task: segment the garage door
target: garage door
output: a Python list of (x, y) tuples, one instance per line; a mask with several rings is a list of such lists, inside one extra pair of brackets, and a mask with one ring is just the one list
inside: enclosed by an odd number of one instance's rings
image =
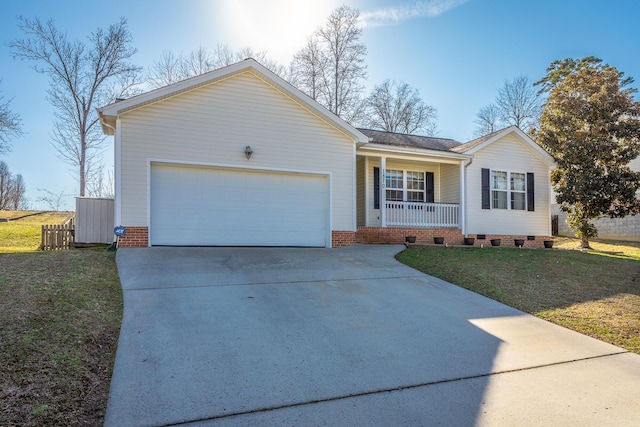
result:
[(327, 176), (319, 175), (171, 165), (151, 164), (150, 219), (150, 237), (152, 245), (223, 246), (304, 246), (325, 247), (328, 239), (329, 181)]

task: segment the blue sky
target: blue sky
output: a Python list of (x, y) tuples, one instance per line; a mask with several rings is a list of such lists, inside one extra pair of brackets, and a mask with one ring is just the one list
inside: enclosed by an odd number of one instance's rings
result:
[[(12, 59), (7, 44), (21, 35), (17, 27), (17, 16), (55, 20), (58, 27), (75, 39), (83, 39), (97, 27), (106, 27), (122, 17), (126, 17), (138, 52), (133, 59), (136, 64), (147, 68), (167, 49), (186, 52), (201, 46), (212, 48), (219, 43), (238, 49), (248, 46), (256, 50), (266, 50), (272, 58), (286, 65), (314, 29), (323, 24), (331, 10), (343, 3), (359, 9), (364, 20), (363, 41), (368, 49), (368, 90), (387, 78), (404, 81), (418, 89), (423, 100), (438, 109), (438, 135), (464, 142), (472, 138), (477, 110), (492, 102), (505, 80), (523, 74), (534, 80), (541, 78), (551, 61), (568, 57), (598, 56), (640, 82), (640, 2), (635, 0), (429, 0), (425, 1), (357, 0), (154, 0), (150, 2), (115, 0), (107, 2), (32, 0), (2, 0), (0, 7), (0, 89), (5, 97), (13, 98), (11, 109), (22, 116), (24, 135), (13, 140), (13, 151), (1, 157), (13, 173), (21, 173), (27, 185), (27, 196), (35, 208), (46, 208), (35, 200), (43, 194), (36, 189), (43, 188), (55, 193), (77, 194), (78, 185), (71, 167), (59, 160), (49, 141), (52, 127), (52, 110), (45, 98), (49, 80), (31, 69), (29, 63)], [(111, 168), (113, 153), (110, 145), (105, 152), (105, 164)], [(75, 204), (70, 195), (65, 206), (71, 210)]]

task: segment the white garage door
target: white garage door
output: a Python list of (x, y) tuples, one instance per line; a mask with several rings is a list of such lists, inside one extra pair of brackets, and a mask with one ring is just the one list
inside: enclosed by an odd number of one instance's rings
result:
[(151, 164), (150, 221), (150, 237), (152, 245), (235, 246), (328, 246), (329, 180), (327, 176), (316, 175), (159, 164)]

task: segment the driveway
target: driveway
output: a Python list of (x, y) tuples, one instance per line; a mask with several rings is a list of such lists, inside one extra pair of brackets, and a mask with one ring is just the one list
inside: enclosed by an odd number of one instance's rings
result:
[(155, 426), (176, 424), (192, 426), (315, 425), (381, 426), (398, 425), (494, 426), (499, 425), (629, 425), (640, 420), (640, 356), (554, 325), (402, 265), (393, 258), (403, 246), (359, 245), (339, 249), (211, 248), (172, 248), (118, 249), (117, 262), (124, 293), (124, 315), (105, 422), (106, 426)]

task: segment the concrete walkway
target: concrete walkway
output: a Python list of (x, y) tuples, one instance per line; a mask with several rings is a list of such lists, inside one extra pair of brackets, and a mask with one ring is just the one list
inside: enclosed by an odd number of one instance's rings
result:
[(194, 426), (315, 425), (373, 426), (406, 425), (455, 426), (538, 425), (627, 426), (640, 422), (640, 356), (554, 325), (399, 264), (393, 257), (403, 247), (368, 245), (335, 249), (189, 248), (119, 249), (116, 259), (124, 292), (124, 314), (105, 426), (155, 426), (176, 424)]

